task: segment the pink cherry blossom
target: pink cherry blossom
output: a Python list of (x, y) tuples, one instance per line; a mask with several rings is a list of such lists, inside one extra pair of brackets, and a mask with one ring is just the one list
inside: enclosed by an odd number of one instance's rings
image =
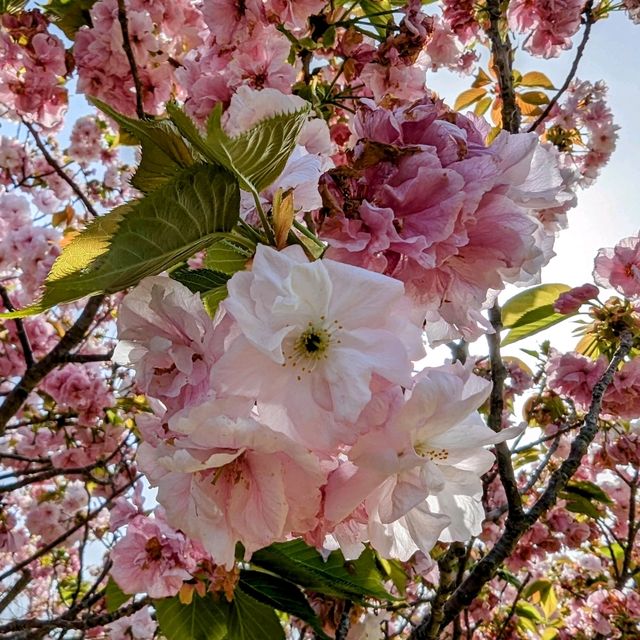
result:
[(491, 385), (459, 363), (421, 371), (416, 378), (416, 382), (407, 400), (382, 428), (370, 432), (361, 437), (348, 453), (350, 462), (340, 465), (330, 476), (325, 495), (325, 518), (330, 522), (339, 523), (363, 503), (367, 517), (365, 521), (371, 543), (386, 557), (407, 558), (418, 549), (428, 553), (437, 540), (465, 540), (480, 533), (484, 513), (481, 502), (482, 488), (480, 477), (493, 464), (493, 456), (483, 446), (503, 441), (517, 434), (515, 429), (509, 429), (497, 434), (488, 428), (475, 410), (488, 396)]
[[(213, 370), (213, 384), (226, 393), (243, 394), (257, 399), (260, 407), (281, 407), (291, 421), (289, 430), (282, 416), (278, 420), (282, 427), (295, 434), (312, 447), (334, 446), (340, 438), (354, 437), (346, 423), (354, 423), (372, 396), (370, 385), (374, 373), (391, 383), (406, 385), (411, 383), (411, 360), (419, 359), (423, 351), (419, 324), (412, 321), (401, 283), (385, 276), (330, 260), (308, 261), (300, 247), (292, 246), (281, 252), (259, 244), (251, 271), (236, 273), (228, 284), (229, 296), (223, 303), (224, 308), (235, 320), (239, 333)], [(326, 425), (320, 431), (318, 424)]]
[(200, 542), (217, 563), (233, 568), (236, 542), (242, 542), (248, 558), (253, 551), (293, 535), (300, 535), (316, 527), (321, 497), (319, 489), (327, 477), (317, 458), (297, 442), (248, 417), (238, 417), (238, 403), (222, 400), (210, 400), (169, 419), (168, 431), (176, 436), (156, 447), (144, 442), (140, 449), (140, 463), (154, 485), (159, 486), (158, 499), (165, 508), (169, 521)]
[(534, 2), (527, 0), (512, 0), (509, 5), (507, 13), (510, 27), (514, 30), (523, 33), (531, 32), (524, 47), (531, 53), (546, 58), (559, 56), (562, 50), (570, 48), (572, 43), (572, 38), (579, 29), (581, 22), (581, 15), (585, 4), (584, 0), (538, 0)]
[(129, 523), (126, 535), (117, 542), (111, 553), (112, 566), (111, 575), (125, 593), (133, 593), (146, 592), (153, 598), (171, 597), (177, 593), (185, 580), (189, 580), (196, 566), (189, 543), (183, 534), (172, 529), (165, 521), (160, 511), (156, 511), (156, 517), (152, 519), (145, 516), (138, 516)]
[(208, 315), (198, 294), (193, 294), (183, 285), (167, 277), (152, 277), (144, 280), (124, 299), (119, 311), (118, 324), (119, 341), (113, 358), (120, 363), (132, 365), (136, 371), (136, 379), (141, 389), (164, 403), (169, 411), (174, 412), (205, 397), (209, 390), (209, 376), (211, 367), (221, 353), (224, 330), (214, 333), (214, 323)]
[(599, 293), (599, 289), (593, 285), (588, 283), (578, 287), (576, 287), (559, 295), (553, 305), (554, 310), (558, 313), (565, 314), (569, 314), (577, 312), (583, 304), (597, 297)]
[(599, 285), (607, 288), (611, 287), (626, 297), (640, 296), (640, 239), (637, 235), (621, 240), (615, 247), (600, 249), (595, 259), (594, 278)]
[(329, 171), (320, 183), (324, 204), (321, 233), (329, 243), (328, 257), (390, 275), (405, 282), (408, 294), (428, 309), (428, 335), (445, 341), (460, 334), (469, 339), (480, 335), (480, 310), (489, 300), (489, 291), (503, 288), (505, 282), (523, 283), (535, 279), (541, 266), (551, 257), (552, 236), (546, 236), (532, 212), (565, 202), (561, 176), (550, 157), (540, 150), (535, 134), (501, 135), (490, 148), (485, 145), (485, 135), (475, 121), (447, 111), (443, 104), (426, 98), (410, 106), (388, 110), (365, 101), (355, 120), (356, 135), (360, 138), (349, 165)]

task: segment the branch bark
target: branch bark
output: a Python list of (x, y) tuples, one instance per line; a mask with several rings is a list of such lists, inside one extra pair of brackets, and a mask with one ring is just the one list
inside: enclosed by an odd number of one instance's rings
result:
[(33, 137), (37, 147), (43, 155), (48, 164), (52, 167), (54, 171), (63, 181), (67, 183), (82, 202), (87, 210), (93, 217), (97, 217), (98, 213), (82, 190), (75, 182), (62, 168), (50, 153), (34, 126), (24, 119), (22, 121)]
[(137, 66), (132, 48), (129, 34), (127, 13), (124, 0), (118, 0), (118, 20), (121, 29), (123, 40), (123, 48), (129, 64), (135, 89), (136, 112), (139, 119), (144, 119), (145, 115), (143, 101), (142, 87)]
[(467, 578), (454, 593), (445, 605), (444, 626), (448, 623), (475, 599), (486, 582), (491, 579), (500, 565), (514, 550), (518, 541), (527, 530), (556, 503), (559, 494), (565, 487), (578, 468), (582, 459), (598, 432), (598, 419), (604, 395), (614, 376), (619, 364), (629, 352), (633, 343), (633, 337), (630, 332), (624, 332), (621, 337), (620, 345), (605, 372), (593, 389), (591, 405), (578, 435), (572, 443), (569, 456), (553, 474), (545, 491), (523, 518), (515, 522), (507, 518), (505, 532), (488, 554), (477, 564)]
[(103, 294), (90, 298), (84, 309), (76, 321), (51, 351), (38, 362), (28, 369), (21, 379), (6, 397), (0, 408), (0, 436), (4, 434), (7, 423), (21, 407), (31, 393), (44, 378), (50, 372), (61, 363), (69, 352), (82, 341), (96, 314), (104, 298)]

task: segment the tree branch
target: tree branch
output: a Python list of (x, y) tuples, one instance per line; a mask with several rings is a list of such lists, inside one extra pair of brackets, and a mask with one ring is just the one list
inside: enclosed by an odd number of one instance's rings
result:
[(576, 75), (579, 64), (582, 58), (591, 33), (591, 29), (595, 21), (592, 11), (593, 5), (593, 0), (588, 0), (584, 8), (585, 22), (585, 28), (582, 39), (576, 50), (576, 55), (569, 72), (563, 84), (550, 101), (544, 110), (531, 126), (529, 127), (528, 132), (533, 132), (544, 122), (561, 97), (567, 90)]
[(83, 203), (88, 212), (95, 218), (99, 215), (84, 193), (71, 177), (66, 173), (49, 152), (46, 146), (38, 133), (32, 124), (23, 119), (22, 121), (33, 137), (36, 144), (39, 149), (48, 163), (59, 177), (69, 185), (74, 192)]
[(344, 605), (336, 631), (335, 636), (335, 640), (346, 640), (347, 636), (349, 632), (350, 624), (350, 614), (352, 606), (352, 602), (349, 600), (345, 600)]
[(144, 119), (145, 117), (142, 94), (142, 87), (137, 66), (131, 44), (129, 35), (127, 14), (124, 0), (118, 0), (118, 20), (121, 29), (123, 40), (123, 48), (129, 64), (135, 89), (136, 112), (139, 119)]
[(498, 83), (502, 105), (501, 113), (502, 117), (502, 128), (511, 133), (516, 133), (520, 131), (521, 114), (517, 105), (512, 73), (513, 65), (513, 50), (508, 32), (502, 38), (500, 24), (504, 19), (504, 17), (500, 0), (486, 0), (486, 10), (489, 16), (489, 26), (486, 31), (491, 43), (491, 51), (493, 58), (493, 65), (498, 79)]
[[(504, 406), (504, 384), (506, 377), (506, 372), (500, 351), (500, 333), (502, 329), (501, 309), (497, 303), (489, 310), (489, 318), (495, 332), (487, 335), (491, 367), (491, 376), (493, 385), (490, 397), (490, 411), (487, 422), (489, 427), (496, 432), (501, 432)], [(511, 459), (511, 452), (506, 444), (502, 442), (495, 445), (498, 470), (502, 484), (505, 490), (508, 505), (509, 519), (516, 520), (521, 518), (523, 514), (521, 497), (518, 487)]]
[(105, 296), (99, 295), (90, 298), (81, 314), (55, 347), (41, 360), (28, 369), (21, 379), (7, 396), (0, 408), (0, 436), (4, 434), (7, 423), (20, 408), (31, 392), (41, 382), (44, 377), (60, 364), (61, 360), (70, 350), (80, 343), (93, 320)]
[(606, 370), (593, 389), (591, 405), (578, 435), (572, 443), (569, 456), (552, 475), (546, 490), (524, 517), (516, 522), (507, 519), (504, 533), (492, 549), (474, 568), (467, 578), (454, 593), (445, 606), (444, 625), (448, 623), (475, 599), (486, 582), (490, 580), (499, 566), (514, 550), (521, 536), (545, 513), (556, 503), (559, 494), (577, 470), (583, 457), (598, 431), (598, 419), (604, 394), (609, 386), (620, 363), (629, 352), (633, 343), (633, 335), (629, 332), (623, 332), (620, 344)]
[[(18, 338), (21, 345), (25, 362), (27, 369), (31, 367), (34, 363), (34, 358), (33, 353), (28, 336), (26, 332), (23, 320), (19, 318), (14, 319), (16, 327)], [(0, 285), (0, 296), (6, 310), (10, 312), (15, 311), (15, 307), (13, 305), (6, 289), (3, 285)]]

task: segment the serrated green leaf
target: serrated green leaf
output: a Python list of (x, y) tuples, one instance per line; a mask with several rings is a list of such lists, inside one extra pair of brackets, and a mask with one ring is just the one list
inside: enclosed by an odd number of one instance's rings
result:
[(228, 295), (228, 290), (226, 285), (212, 290), (203, 295), (202, 296), (202, 301), (209, 316), (213, 318), (217, 311), (219, 305)]
[(318, 637), (324, 640), (329, 640), (327, 636), (322, 629), (321, 623), (300, 589), (290, 581), (261, 571), (243, 570), (240, 574), (239, 586), (243, 592), (266, 605), (283, 612), (294, 616), (311, 625)]
[(189, 606), (181, 603), (178, 596), (153, 601), (161, 633), (168, 640), (227, 640), (228, 623), (231, 613), (231, 605), (223, 599), (215, 600), (211, 594), (206, 594), (204, 598), (195, 594)]
[(219, 164), (236, 175), (242, 188), (253, 193), (260, 192), (271, 184), (281, 173), (295, 147), (296, 141), (309, 113), (310, 105), (292, 113), (280, 114), (261, 121), (241, 135), (231, 138), (224, 131), (221, 124), (222, 106), (219, 102), (212, 112), (207, 125), (207, 138), (203, 138), (192, 121), (175, 103), (167, 104), (167, 109), (174, 123), (185, 138), (207, 159)]
[(205, 293), (225, 286), (230, 277), (229, 275), (221, 272), (208, 269), (191, 269), (186, 265), (182, 265), (170, 272), (170, 277), (184, 285), (193, 293)]
[(290, 542), (274, 544), (253, 554), (251, 562), (299, 585), (330, 596), (361, 601), (367, 597), (387, 601), (396, 600), (383, 587), (384, 577), (376, 566), (374, 554), (369, 549), (365, 550), (357, 560), (347, 562), (340, 551), (333, 551), (325, 562), (320, 554), (301, 540), (295, 540)]
[(256, 249), (256, 244), (249, 239), (239, 236), (233, 236), (228, 234), (224, 236), (221, 235), (217, 237), (214, 243), (207, 248), (204, 263), (207, 268), (231, 275), (246, 268), (247, 262), (254, 256)]
[(145, 193), (153, 191), (172, 179), (183, 170), (195, 164), (196, 160), (192, 151), (185, 142), (175, 126), (170, 120), (143, 120), (130, 118), (116, 111), (105, 103), (95, 98), (91, 98), (92, 103), (103, 112), (117, 122), (121, 128), (133, 136), (141, 145), (142, 157), (134, 175), (131, 180), (131, 184), (137, 189)]
[(92, 26), (90, 11), (97, 0), (50, 0), (43, 8), (44, 13), (59, 27), (70, 40), (73, 40), (78, 29), (83, 26)]
[(15, 14), (24, 11), (27, 4), (27, 0), (0, 0), (0, 14)]
[(55, 305), (68, 302), (97, 293), (113, 293), (137, 284), (142, 278), (157, 274), (189, 257), (209, 244), (217, 233), (230, 230), (237, 221), (239, 213), (239, 191), (237, 182), (233, 176), (219, 167), (208, 165), (197, 165), (141, 200), (116, 209), (106, 216), (97, 219), (67, 245), (56, 261), (45, 283), (43, 296), (39, 302), (26, 309), (0, 315), (7, 318), (24, 316), (40, 312)]
[(273, 608), (258, 601), (237, 587), (234, 592), (234, 598), (228, 624), (228, 634), (226, 640), (285, 640), (284, 630)]
[(502, 309), (502, 321), (504, 328), (512, 329), (503, 340), (501, 345), (505, 346), (535, 334), (570, 317), (575, 314), (558, 314), (553, 309), (553, 304), (560, 294), (571, 289), (568, 285), (554, 283), (539, 285), (518, 294), (506, 302)]
[(111, 613), (116, 611), (132, 597), (132, 594), (125, 594), (112, 577), (110, 577), (105, 588), (105, 599), (107, 611)]

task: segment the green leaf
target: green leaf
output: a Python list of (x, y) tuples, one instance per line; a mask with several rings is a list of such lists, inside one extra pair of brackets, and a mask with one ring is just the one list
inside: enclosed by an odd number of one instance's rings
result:
[(529, 87), (539, 87), (547, 89), (554, 89), (555, 87), (551, 81), (544, 73), (536, 71), (532, 71), (524, 74), (520, 80), (519, 85)]
[(389, 0), (364, 0), (359, 3), (365, 15), (370, 16), (369, 20), (376, 30), (381, 36), (386, 36), (387, 32), (386, 26), (388, 21), (392, 19), (392, 15), (373, 15), (386, 11), (390, 11), (391, 7)]
[(112, 577), (110, 577), (105, 588), (105, 599), (107, 611), (111, 613), (116, 611), (132, 597), (132, 595), (124, 593)]
[(155, 190), (175, 177), (177, 173), (191, 166), (196, 162), (193, 152), (185, 142), (173, 123), (168, 119), (156, 120), (145, 120), (133, 119), (119, 113), (105, 103), (95, 98), (91, 98), (92, 103), (103, 112), (119, 124), (121, 128), (133, 136), (140, 142), (142, 149), (142, 159), (130, 183), (139, 190), (145, 193)]
[(261, 603), (237, 587), (234, 592), (231, 613), (229, 617), (227, 640), (285, 640), (284, 630), (273, 608)]
[(184, 285), (193, 293), (205, 293), (225, 286), (230, 277), (229, 275), (221, 272), (208, 269), (200, 269), (192, 270), (185, 264), (178, 267), (170, 272), (170, 277)]
[(485, 96), (479, 100), (476, 104), (474, 108), (474, 113), (479, 116), (483, 116), (489, 109), (493, 102), (493, 98), (490, 96)]
[(607, 493), (594, 483), (589, 481), (583, 481), (571, 480), (565, 488), (565, 491), (569, 491), (573, 493), (578, 493), (585, 496), (608, 505), (613, 504), (613, 501)]
[(218, 236), (212, 245), (207, 248), (206, 255), (204, 263), (207, 268), (231, 275), (246, 268), (247, 262), (254, 256), (256, 249), (256, 244), (250, 240), (244, 237), (227, 234)]
[(43, 8), (44, 13), (59, 27), (70, 40), (73, 40), (78, 29), (83, 26), (92, 26), (90, 11), (97, 0), (50, 0)]
[(455, 111), (459, 111), (468, 107), (482, 98), (487, 94), (487, 90), (480, 87), (476, 87), (463, 91), (456, 99), (454, 106)]
[(0, 0), (0, 14), (15, 14), (20, 13), (25, 10), (27, 4), (27, 0)]
[(572, 316), (574, 314), (558, 314), (553, 309), (553, 304), (560, 294), (571, 289), (568, 285), (555, 283), (539, 285), (518, 294), (506, 302), (502, 309), (502, 321), (504, 328), (512, 329), (503, 340), (502, 345), (504, 346), (535, 334)]
[(7, 318), (24, 316), (40, 312), (55, 305), (68, 302), (96, 293), (113, 293), (134, 285), (145, 277), (157, 274), (189, 257), (209, 244), (219, 231), (227, 231), (235, 225), (239, 214), (239, 190), (236, 180), (227, 172), (218, 167), (198, 164), (141, 200), (117, 208), (107, 215), (96, 219), (67, 245), (56, 261), (45, 283), (43, 296), (39, 302), (25, 309), (0, 315)]
[(320, 621), (300, 589), (290, 581), (261, 571), (247, 570), (242, 570), (240, 574), (239, 586), (243, 592), (266, 605), (283, 612), (290, 614), (311, 625), (318, 637), (324, 640), (328, 640), (328, 636), (324, 632)]
[(526, 602), (521, 601), (516, 604), (515, 609), (515, 613), (519, 616), (526, 619), (530, 620), (536, 623), (541, 623), (543, 620), (543, 618), (539, 611), (532, 605)]
[(407, 573), (402, 563), (397, 560), (390, 560), (382, 557), (376, 554), (377, 561), (386, 575), (393, 583), (402, 597), (404, 597), (406, 590), (408, 579)]
[(168, 640), (224, 640), (231, 639), (227, 635), (228, 622), (231, 614), (231, 605), (222, 598), (217, 602), (210, 593), (202, 597), (195, 594), (189, 606), (182, 604), (177, 596), (170, 598), (154, 600), (153, 605), (155, 609), (161, 634)]
[(226, 285), (224, 285), (208, 292), (202, 296), (202, 301), (209, 316), (213, 318), (214, 317), (219, 305), (228, 295), (228, 290)]
[(396, 600), (382, 586), (384, 577), (376, 566), (375, 557), (370, 549), (366, 549), (357, 560), (347, 562), (340, 551), (333, 551), (325, 562), (317, 551), (300, 540), (295, 540), (290, 542), (274, 544), (253, 554), (251, 562), (299, 585), (330, 596), (361, 601), (366, 597), (370, 597), (385, 601)]
[(530, 91), (519, 94), (519, 98), (526, 104), (538, 106), (550, 103), (549, 102), (549, 98), (544, 92), (540, 91)]
[(190, 118), (174, 103), (169, 103), (167, 109), (174, 123), (185, 138), (207, 159), (221, 165), (237, 176), (243, 189), (257, 194), (270, 185), (281, 173), (295, 147), (298, 136), (308, 116), (310, 105), (291, 113), (279, 114), (261, 121), (245, 133), (232, 138), (225, 133), (221, 125), (222, 106), (219, 102), (212, 112), (207, 125), (207, 138), (203, 138)]

